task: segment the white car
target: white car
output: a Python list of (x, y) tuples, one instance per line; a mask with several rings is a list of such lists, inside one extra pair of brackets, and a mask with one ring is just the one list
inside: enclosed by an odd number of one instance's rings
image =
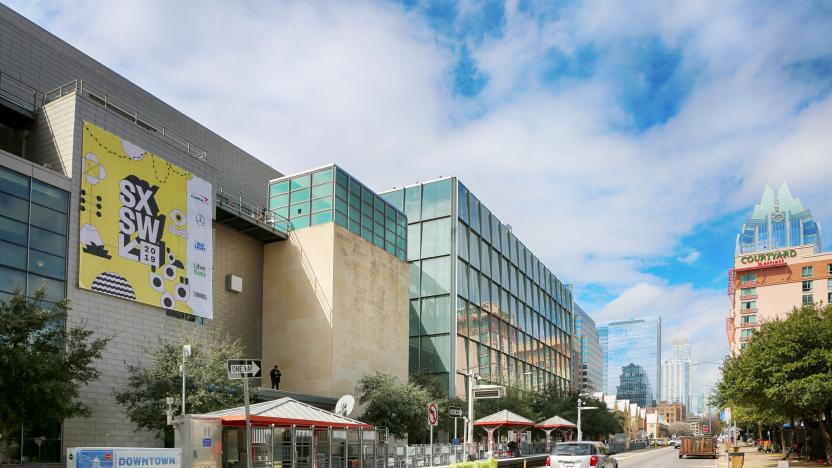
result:
[(550, 455), (547, 457), (546, 466), (550, 468), (618, 468), (617, 460), (611, 456), (612, 454), (606, 445), (600, 442), (584, 441), (586, 442), (565, 442), (556, 444)]

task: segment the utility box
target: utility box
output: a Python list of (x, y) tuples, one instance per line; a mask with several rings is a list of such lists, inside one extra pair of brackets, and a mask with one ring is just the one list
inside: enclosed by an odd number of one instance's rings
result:
[(182, 468), (182, 451), (178, 448), (152, 448), (130, 447), (75, 447), (67, 449), (66, 459), (68, 468), (125, 468), (142, 467), (165, 468)]
[(223, 450), (222, 443), (222, 426), (220, 418), (207, 418), (190, 415), (185, 415), (175, 432), (175, 445), (182, 450), (182, 468), (221, 468)]

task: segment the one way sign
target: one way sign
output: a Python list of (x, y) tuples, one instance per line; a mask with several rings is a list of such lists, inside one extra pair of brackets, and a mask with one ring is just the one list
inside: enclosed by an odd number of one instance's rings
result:
[(227, 361), (228, 379), (237, 379), (261, 377), (262, 374), (261, 369), (261, 360), (255, 359), (231, 359)]

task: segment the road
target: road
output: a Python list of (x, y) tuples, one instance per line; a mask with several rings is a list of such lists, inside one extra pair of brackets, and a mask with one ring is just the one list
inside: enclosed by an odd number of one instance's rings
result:
[(619, 468), (714, 468), (717, 464), (717, 460), (700, 458), (692, 459), (678, 459), (678, 450), (671, 447), (666, 447), (650, 450), (622, 453), (615, 456), (619, 461)]

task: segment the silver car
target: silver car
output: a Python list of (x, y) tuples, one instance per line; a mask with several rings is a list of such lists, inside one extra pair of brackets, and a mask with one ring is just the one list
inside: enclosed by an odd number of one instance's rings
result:
[(568, 442), (558, 443), (547, 458), (546, 466), (550, 468), (618, 468), (617, 460), (611, 456), (612, 454), (606, 445), (600, 442), (586, 441), (584, 442)]

